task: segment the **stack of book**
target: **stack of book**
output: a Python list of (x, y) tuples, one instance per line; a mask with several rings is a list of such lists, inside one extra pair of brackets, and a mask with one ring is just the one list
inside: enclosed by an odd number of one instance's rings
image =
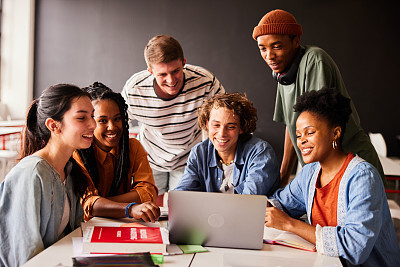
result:
[(85, 227), (83, 235), (83, 253), (98, 254), (125, 254), (141, 252), (149, 252), (152, 254), (161, 254), (166, 253), (166, 243), (161, 232), (160, 227), (132, 226), (99, 226), (93, 225)]

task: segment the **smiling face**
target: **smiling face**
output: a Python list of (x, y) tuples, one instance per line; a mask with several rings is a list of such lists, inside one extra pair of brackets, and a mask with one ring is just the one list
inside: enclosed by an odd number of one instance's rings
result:
[(89, 97), (84, 96), (75, 98), (71, 102), (71, 106), (69, 110), (65, 112), (62, 120), (60, 129), (62, 141), (68, 146), (71, 147), (72, 151), (78, 149), (85, 149), (90, 147), (93, 140), (93, 135), (96, 124), (93, 118), (93, 107)]
[(233, 111), (223, 107), (218, 108), (212, 108), (210, 112), (210, 117), (207, 125), (208, 135), (209, 139), (210, 139), (222, 160), (227, 163), (234, 160), (237, 144), (239, 136), (242, 132), (240, 128), (240, 119), (236, 114), (235, 117)]
[(110, 99), (105, 99), (103, 100), (99, 100), (93, 101), (94, 109), (94, 115), (97, 126), (94, 132), (95, 140), (96, 145), (104, 151), (110, 151), (113, 147), (117, 147), (123, 132), (123, 126), (122, 117), (118, 106), (116, 102)]
[(262, 35), (257, 38), (258, 44), (262, 58), (263, 58), (271, 69), (276, 73), (281, 73), (285, 71), (291, 64), (300, 45), (300, 40), (298, 36), (294, 37), (293, 40), (287, 35)]
[(172, 61), (168, 63), (162, 63), (152, 64), (148, 71), (153, 74), (156, 80), (156, 90), (159, 96), (166, 99), (175, 97), (179, 92), (182, 88), (184, 83), (184, 77), (183, 70), (186, 60), (183, 61), (179, 59)]
[(307, 111), (303, 111), (300, 115), (297, 120), (296, 125), (297, 147), (298, 146), (302, 154), (305, 163), (317, 162), (324, 162), (324, 160), (330, 157), (335, 151), (332, 146), (332, 142), (340, 137), (340, 127), (333, 127), (329, 125), (328, 120), (314, 113)]

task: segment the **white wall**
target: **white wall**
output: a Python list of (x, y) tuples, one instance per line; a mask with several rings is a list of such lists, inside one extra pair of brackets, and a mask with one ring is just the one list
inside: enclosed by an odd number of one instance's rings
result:
[(3, 0), (2, 9), (1, 56), (1, 83), (0, 94), (2, 103), (6, 103), (12, 119), (21, 119), (25, 118), (27, 109), (32, 100), (33, 92), (34, 41), (34, 28), (35, 6), (35, 0)]

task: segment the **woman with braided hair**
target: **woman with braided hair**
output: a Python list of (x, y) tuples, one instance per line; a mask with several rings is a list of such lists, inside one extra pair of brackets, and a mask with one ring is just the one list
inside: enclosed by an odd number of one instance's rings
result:
[(151, 169), (147, 158), (147, 154), (138, 140), (129, 137), (129, 129), (126, 103), (120, 94), (114, 92), (102, 83), (96, 82), (83, 89), (89, 93), (95, 110), (94, 115), (97, 126), (94, 133), (94, 140), (90, 148), (76, 151), (73, 156), (91, 182), (88, 187), (81, 201), (84, 211), (86, 221), (94, 216), (111, 217), (116, 218), (127, 217), (154, 222), (160, 215), (159, 207), (154, 203), (159, 191), (155, 185)]

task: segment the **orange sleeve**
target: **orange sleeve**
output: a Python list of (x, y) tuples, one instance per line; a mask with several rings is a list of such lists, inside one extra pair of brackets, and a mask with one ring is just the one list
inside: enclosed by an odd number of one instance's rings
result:
[(95, 202), (100, 196), (93, 182), (93, 181), (84, 165), (84, 164), (82, 160), (77, 151), (74, 151), (73, 156), (73, 157), (77, 163), (81, 168), (84, 175), (87, 177), (88, 185), (86, 190), (80, 201), (84, 211), (84, 220), (87, 221), (93, 217), (92, 214), (93, 206)]
[(140, 142), (136, 138), (131, 138), (129, 144), (130, 142), (130, 159), (133, 179), (133, 183), (131, 191), (136, 191), (138, 194), (142, 203), (147, 201), (151, 201), (155, 202), (158, 195), (158, 190), (155, 184), (153, 175), (152, 170), (148, 161), (147, 154)]

